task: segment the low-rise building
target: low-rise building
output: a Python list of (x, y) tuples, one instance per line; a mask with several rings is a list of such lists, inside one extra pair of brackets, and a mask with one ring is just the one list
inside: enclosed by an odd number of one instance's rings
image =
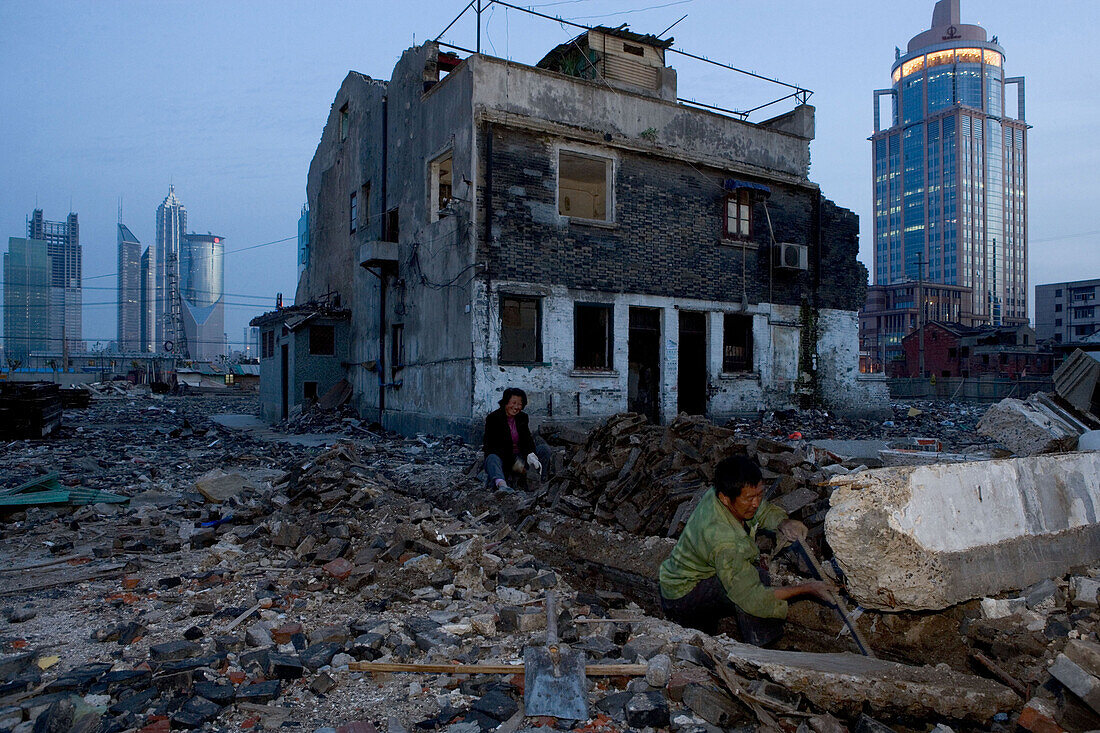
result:
[(1054, 371), (1054, 354), (1038, 344), (1035, 332), (1027, 325), (971, 327), (956, 323), (932, 322), (924, 325), (903, 339), (904, 360), (889, 363), (891, 377), (921, 377), (921, 350), (923, 349), (923, 376), (976, 378), (985, 377), (1003, 377), (1013, 379), (1047, 376)]
[[(808, 176), (815, 110), (806, 103), (760, 124), (678, 102), (675, 71), (664, 62), (669, 42), (621, 30), (597, 28), (554, 50), (535, 67), (477, 53), (461, 59), (431, 42), (405, 51), (387, 82), (350, 72), (336, 95), (307, 179), (308, 233), (296, 303), (339, 297), (349, 315), (335, 335), (360, 414), (398, 431), (476, 434), (506, 386), (523, 387), (531, 397), (528, 411), (544, 419), (580, 421), (629, 410), (666, 422), (682, 411), (719, 419), (765, 409), (818, 403), (840, 412), (861, 412), (886, 406), (883, 383), (858, 374), (857, 309), (863, 302), (867, 270), (857, 262), (858, 217), (828, 201)], [(304, 399), (304, 365), (278, 353), (295, 331), (275, 312), (252, 321), (276, 340), (260, 362), (293, 374), (261, 388), (265, 418), (276, 418)], [(570, 48), (596, 62), (579, 63)]]
[(1100, 278), (1086, 280), (1038, 285), (1035, 289), (1035, 329), (1040, 340), (1050, 340), (1071, 352), (1074, 344), (1087, 342), (1089, 338), (1100, 331)]

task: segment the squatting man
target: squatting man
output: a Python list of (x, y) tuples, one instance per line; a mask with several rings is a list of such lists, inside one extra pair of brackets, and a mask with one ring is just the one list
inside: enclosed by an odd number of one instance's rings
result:
[(807, 527), (764, 499), (761, 471), (757, 464), (744, 456), (734, 456), (717, 463), (713, 487), (706, 491), (688, 521), (670, 556), (660, 565), (659, 575), (662, 610), (671, 621), (712, 634), (717, 633), (719, 621), (728, 617), (735, 617), (742, 641), (761, 646), (776, 642), (782, 634), (789, 600), (800, 596), (814, 596), (828, 603), (830, 593), (835, 589), (829, 582), (815, 581), (785, 586), (769, 586), (766, 573), (756, 565), (760, 554), (756, 539), (757, 530), (773, 531), (792, 542), (806, 538)]

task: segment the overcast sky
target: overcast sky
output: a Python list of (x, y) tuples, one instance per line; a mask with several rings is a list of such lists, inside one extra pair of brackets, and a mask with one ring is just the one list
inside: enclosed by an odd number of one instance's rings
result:
[[(333, 98), (349, 69), (387, 80), (403, 49), (437, 35), (466, 3), (458, 0), (389, 2), (219, 1), (1, 0), (0, 13), (0, 245), (25, 234), (25, 220), (37, 205), (50, 220), (62, 220), (71, 209), (79, 214), (84, 255), (84, 338), (91, 343), (115, 339), (116, 217), (120, 197), (124, 221), (145, 245), (154, 241), (155, 211), (172, 183), (188, 211), (189, 230), (226, 236), (226, 330), (237, 343), (249, 318), (272, 307), (277, 290), (291, 300), (296, 285), (295, 226), (305, 197), (306, 173)], [(895, 49), (929, 26), (934, 1), (708, 0), (537, 0), (536, 9), (587, 24), (629, 24), (635, 31), (657, 33), (687, 14), (673, 30), (676, 47), (806, 87), (817, 110), (817, 138), (812, 145), (811, 177), (835, 203), (854, 210), (861, 218), (861, 258), (870, 268), (872, 91), (887, 86)], [(1100, 22), (1100, 3), (1093, 0), (962, 0), (962, 21), (982, 24), (1006, 48), (1006, 75), (1026, 77), (1029, 146), (1030, 284), (1100, 276), (1100, 172), (1098, 67), (1091, 51)], [(530, 65), (577, 31), (497, 6), (483, 21), (483, 51)], [(669, 62), (679, 70), (679, 95), (726, 108), (747, 109), (779, 96), (776, 86), (752, 82), (730, 72), (672, 55)], [(443, 38), (459, 45), (474, 46), (474, 22), (463, 20)], [(287, 240), (237, 253), (232, 251), (278, 240)]]

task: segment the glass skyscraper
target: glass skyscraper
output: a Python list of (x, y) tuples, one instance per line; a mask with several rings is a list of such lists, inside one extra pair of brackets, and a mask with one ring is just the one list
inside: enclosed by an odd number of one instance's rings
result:
[[(1026, 124), (1024, 120), (1024, 78), (1004, 76), (1005, 53), (996, 36), (989, 40), (983, 27), (960, 23), (960, 0), (940, 0), (934, 7), (931, 29), (914, 36), (904, 54), (898, 48), (892, 70), (892, 88), (875, 91), (873, 149), (874, 292), (861, 319), (862, 347), (888, 359), (900, 352), (900, 339), (921, 322), (937, 318), (945, 310), (940, 303), (927, 303), (922, 283), (939, 284), (969, 289), (952, 318), (967, 325), (1027, 323), (1027, 253)], [(889, 97), (890, 126), (882, 130), (880, 101)], [(1006, 105), (1006, 87), (1016, 86), (1015, 104)]]

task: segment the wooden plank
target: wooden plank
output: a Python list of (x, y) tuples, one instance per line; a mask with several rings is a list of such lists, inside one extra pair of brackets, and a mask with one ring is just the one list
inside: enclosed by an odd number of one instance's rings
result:
[[(522, 673), (526, 670), (522, 663), (502, 664), (448, 664), (369, 662), (351, 662), (348, 667), (352, 671), (397, 673), (401, 672), (439, 674), (509, 674)], [(587, 665), (585, 669), (588, 676), (643, 676), (647, 670), (647, 664), (610, 664), (608, 665)]]

